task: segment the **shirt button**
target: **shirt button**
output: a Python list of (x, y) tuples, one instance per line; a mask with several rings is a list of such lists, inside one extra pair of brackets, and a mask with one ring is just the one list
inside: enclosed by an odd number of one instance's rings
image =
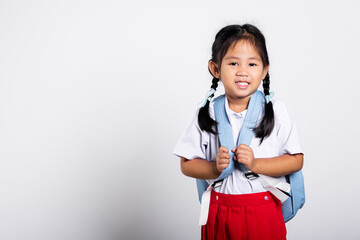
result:
[(218, 196), (216, 196), (216, 200), (218, 200)]
[(264, 200), (268, 200), (268, 196), (266, 196), (265, 195)]

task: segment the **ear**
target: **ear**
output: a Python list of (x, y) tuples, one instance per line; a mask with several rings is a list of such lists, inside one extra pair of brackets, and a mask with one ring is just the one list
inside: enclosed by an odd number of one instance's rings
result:
[(208, 66), (209, 70), (213, 77), (220, 79), (220, 70), (217, 64), (211, 60), (210, 60), (208, 64)]
[(269, 65), (265, 67), (264, 66), (262, 76), (262, 80), (265, 79), (266, 76), (269, 70), (270, 65), (269, 67)]

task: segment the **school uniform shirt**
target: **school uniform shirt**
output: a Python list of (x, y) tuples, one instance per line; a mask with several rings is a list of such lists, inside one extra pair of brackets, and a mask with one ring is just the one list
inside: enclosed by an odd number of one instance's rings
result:
[[(273, 104), (275, 122), (273, 131), (269, 137), (265, 138), (260, 146), (260, 138), (253, 137), (250, 146), (252, 148), (255, 158), (269, 158), (287, 154), (295, 154), (302, 153), (295, 124), (289, 115), (286, 107), (281, 101), (272, 100)], [(220, 144), (218, 136), (201, 130), (198, 123), (198, 110), (193, 119), (188, 123), (176, 145), (173, 152), (176, 156), (185, 158), (189, 160), (198, 158), (210, 161), (215, 161)], [(245, 177), (243, 172), (236, 167), (232, 174), (224, 180), (221, 186), (214, 189), (214, 191), (227, 194), (243, 194), (263, 192), (266, 191), (257, 180), (250, 180)], [(237, 113), (231, 110), (226, 99), (225, 102), (226, 113), (232, 126), (233, 135), (235, 146), (237, 146), (237, 141), (242, 124), (247, 110)], [(210, 116), (214, 119), (214, 103), (212, 102), (209, 107)], [(214, 180), (210, 180), (206, 180), (210, 185)], [(279, 180), (285, 181), (285, 177), (280, 177)], [(262, 118), (263, 112), (259, 117), (259, 122)]]

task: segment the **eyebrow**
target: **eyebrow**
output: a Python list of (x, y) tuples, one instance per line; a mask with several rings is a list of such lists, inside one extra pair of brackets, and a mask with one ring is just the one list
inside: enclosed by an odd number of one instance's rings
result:
[[(229, 56), (225, 58), (224, 59), (224, 60), (228, 60), (233, 59), (240, 60), (240, 58), (235, 56)], [(260, 58), (256, 57), (251, 57), (246, 60), (254, 60), (261, 61)]]

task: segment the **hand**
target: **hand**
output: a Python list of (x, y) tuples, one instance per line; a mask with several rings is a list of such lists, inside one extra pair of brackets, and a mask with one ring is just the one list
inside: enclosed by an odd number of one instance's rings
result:
[(216, 166), (219, 172), (221, 173), (224, 169), (228, 167), (228, 165), (230, 162), (230, 158), (229, 151), (226, 147), (222, 146), (221, 146), (218, 151), (216, 159)]
[(256, 164), (256, 160), (253, 153), (252, 148), (244, 144), (240, 144), (240, 145), (232, 150), (233, 153), (234, 151), (234, 160), (238, 161), (239, 163), (243, 163), (248, 170), (253, 171), (254, 171), (255, 166)]

